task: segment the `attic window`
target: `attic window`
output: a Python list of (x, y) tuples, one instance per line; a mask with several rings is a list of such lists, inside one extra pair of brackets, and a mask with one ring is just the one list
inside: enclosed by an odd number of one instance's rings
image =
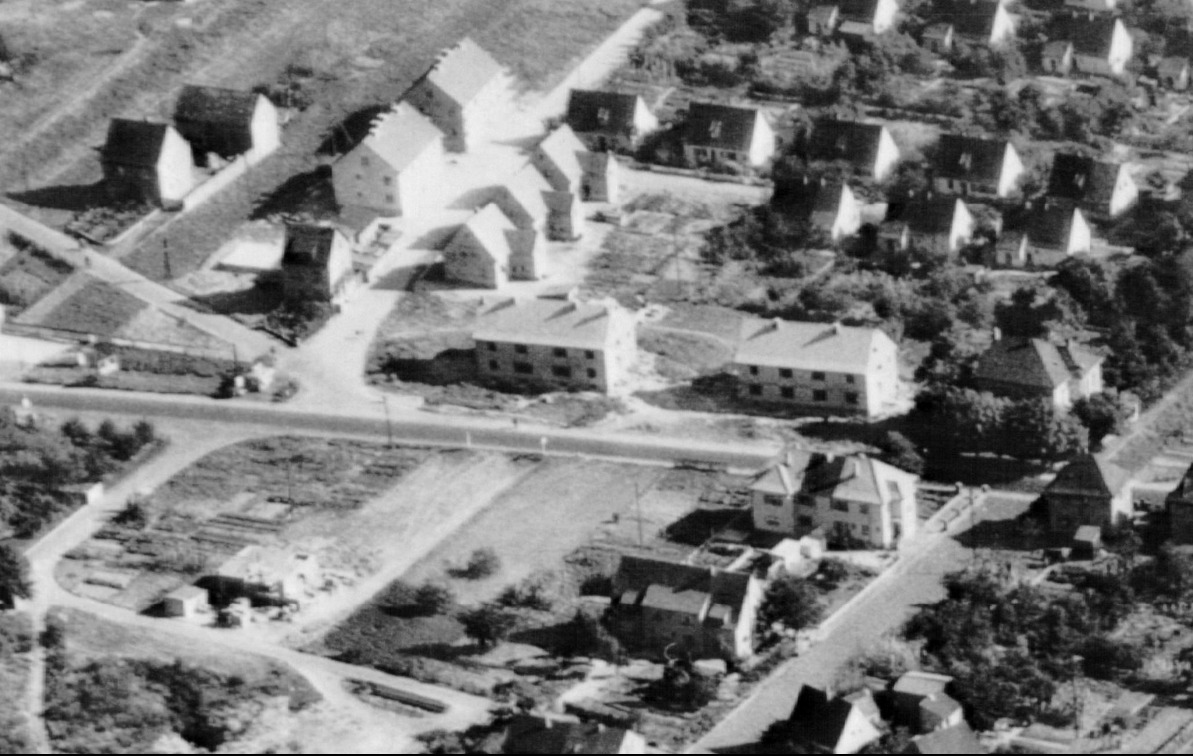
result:
[(836, 146), (837, 152), (843, 155), (847, 153), (847, 138), (844, 134), (838, 138)]
[(721, 135), (723, 125), (721, 120), (716, 120), (711, 122), (709, 129), (710, 138), (715, 139), (719, 139)]
[(598, 109), (597, 116), (597, 120), (602, 126), (607, 125), (611, 119), (611, 113), (609, 109), (603, 107)]
[(1074, 182), (1077, 188), (1082, 189), (1084, 188), (1086, 181), (1086, 175), (1083, 173), (1078, 173), (1074, 178)]
[(958, 161), (959, 166), (967, 171), (972, 168), (973, 158), (972, 153), (968, 152), (963, 152)]

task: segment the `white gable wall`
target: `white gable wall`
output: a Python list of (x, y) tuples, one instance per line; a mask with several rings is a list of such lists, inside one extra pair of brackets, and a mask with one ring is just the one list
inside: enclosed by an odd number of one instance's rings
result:
[(1005, 198), (1016, 190), (1024, 169), (1023, 163), (1014, 147), (1008, 142), (1005, 150), (1001, 173), (999, 179), (998, 196)]
[(171, 125), (166, 128), (156, 167), (161, 202), (179, 202), (195, 187), (193, 156), (190, 144)]
[(757, 167), (764, 165), (775, 155), (775, 134), (763, 114), (759, 112), (756, 117), (748, 158), (750, 165)]
[(250, 126), (252, 141), (252, 159), (257, 160), (275, 151), (280, 145), (280, 121), (277, 109), (270, 100), (262, 95), (258, 95), (256, 99)]
[(974, 219), (967, 206), (962, 200), (956, 199), (949, 235), (949, 253), (954, 254), (972, 239), (974, 227)]
[(1138, 198), (1138, 187), (1131, 175), (1128, 165), (1122, 163), (1119, 167), (1115, 185), (1109, 205), (1109, 213), (1111, 217), (1117, 217), (1134, 205)]
[(876, 7), (873, 22), (873, 28), (875, 33), (879, 34), (887, 32), (894, 28), (896, 22), (899, 9), (897, 0), (879, 0)]
[(876, 181), (883, 181), (892, 173), (900, 158), (900, 154), (897, 146), (888, 130), (884, 126), (880, 132), (878, 148), (874, 166), (873, 177)]

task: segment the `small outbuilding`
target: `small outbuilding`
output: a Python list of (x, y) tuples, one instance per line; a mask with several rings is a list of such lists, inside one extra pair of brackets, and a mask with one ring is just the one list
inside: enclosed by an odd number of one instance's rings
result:
[(205, 607), (208, 606), (209, 600), (208, 591), (197, 586), (187, 585), (176, 589), (167, 594), (162, 601), (163, 614), (168, 617), (176, 617), (189, 618), (194, 616)]
[(1102, 547), (1102, 536), (1100, 527), (1093, 525), (1083, 525), (1076, 530), (1073, 540), (1071, 554), (1074, 559), (1095, 559)]

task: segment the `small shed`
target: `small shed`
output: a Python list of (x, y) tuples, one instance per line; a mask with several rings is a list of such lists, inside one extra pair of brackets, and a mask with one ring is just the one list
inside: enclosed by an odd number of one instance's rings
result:
[(1073, 539), (1072, 548), (1072, 554), (1074, 559), (1094, 559), (1102, 548), (1102, 539), (1101, 528), (1094, 525), (1084, 525), (1077, 529)]
[(167, 594), (162, 601), (162, 607), (164, 615), (170, 617), (180, 617), (187, 618), (195, 616), (202, 608), (208, 606), (208, 593), (205, 589), (192, 585), (187, 585), (176, 589)]

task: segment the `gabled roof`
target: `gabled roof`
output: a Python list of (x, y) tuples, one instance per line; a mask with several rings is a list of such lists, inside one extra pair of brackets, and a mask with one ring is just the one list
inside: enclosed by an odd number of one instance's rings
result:
[(826, 220), (831, 223), (831, 218), (835, 218), (840, 204), (842, 193), (848, 186), (835, 178), (817, 178), (806, 175), (797, 179), (784, 182), (776, 187), (771, 203), (774, 208), (786, 214), (799, 218), (812, 218), (814, 222)]
[(504, 74), (501, 65), (487, 52), (468, 37), (464, 37), (455, 45), (441, 51), (435, 64), (424, 74), (424, 78), (436, 86), (456, 102), (462, 105), (468, 104), (495, 78)]
[(168, 130), (172, 128), (169, 124), (144, 120), (113, 119), (110, 123), (106, 140), (102, 152), (103, 161), (124, 165), (142, 167), (156, 167)]
[(632, 597), (635, 604), (697, 616), (716, 607), (725, 608), (708, 619), (723, 621), (726, 615), (735, 616), (746, 598), (749, 580), (748, 574), (631, 555), (624, 555), (613, 580), (614, 595)]
[(958, 199), (951, 197), (928, 196), (900, 204), (888, 205), (887, 222), (904, 223), (917, 234), (932, 235), (946, 235), (951, 232)]
[(946, 720), (958, 712), (962, 710), (962, 705), (957, 701), (945, 693), (941, 692), (925, 698), (919, 702), (918, 708), (922, 711), (933, 714), (940, 720)]
[(614, 304), (596, 303), (581, 303), (555, 300), (502, 298), (488, 303), (481, 313), (474, 331), (474, 339), (480, 341), (511, 342), (586, 349), (605, 349), (610, 333), (611, 318), (629, 316)]
[(374, 120), (366, 137), (361, 143), (394, 169), (400, 171), (406, 168), (428, 148), (443, 137), (443, 133), (426, 117), (413, 107), (404, 102), (399, 102)]
[(506, 728), (502, 752), (516, 754), (619, 754), (628, 731), (622, 728), (602, 726), (594, 722), (587, 723), (554, 717), (520, 714), (513, 717)]
[(1070, 241), (1076, 213), (1081, 212), (1075, 208), (1046, 203), (1033, 209), (1029, 214), (1027, 220), (1026, 233), (1029, 243), (1037, 247), (1059, 250), (1066, 250)]
[(537, 147), (538, 152), (560, 171), (572, 182), (579, 181), (583, 173), (582, 156), (586, 151), (585, 146), (574, 133), (570, 126), (565, 124), (560, 126), (546, 136)]
[(941, 135), (936, 151), (934, 165), (937, 177), (995, 184), (999, 181), (1008, 144), (1005, 140), (970, 137), (953, 134)]
[(765, 320), (750, 318), (743, 323), (735, 361), (739, 364), (756, 365), (855, 374), (862, 374), (867, 371), (873, 353), (883, 341), (890, 339), (878, 329), (844, 326), (839, 324), (789, 321), (779, 319)]
[(868, 24), (873, 24), (878, 8), (878, 0), (838, 0), (837, 4), (841, 17), (848, 20)]
[(1066, 41), (1072, 43), (1074, 54), (1100, 58), (1108, 58), (1110, 52), (1115, 26), (1118, 21), (1116, 17), (1098, 16), (1091, 17), (1084, 14), (1062, 15), (1053, 18), (1048, 27), (1048, 38), (1053, 41)]
[(260, 95), (252, 91), (193, 85), (186, 85), (182, 89), (174, 111), (175, 122), (188, 121), (208, 123), (243, 129), (249, 127)]
[(935, 39), (942, 40), (947, 39), (949, 33), (954, 30), (953, 24), (948, 22), (937, 22), (928, 25), (924, 30), (922, 34), (923, 39)]
[(282, 266), (325, 267), (329, 261), (338, 231), (334, 227), (308, 224), (287, 224), (286, 229), (282, 261)]
[(859, 168), (872, 169), (878, 157), (882, 134), (886, 127), (881, 124), (866, 123), (833, 119), (823, 119), (815, 123), (808, 146), (808, 159), (813, 160), (844, 160)]
[(1166, 499), (1167, 503), (1189, 504), (1193, 504), (1193, 464), (1186, 471), (1184, 475), (1173, 491), (1169, 493)]
[(922, 671), (914, 670), (902, 674), (892, 687), (892, 692), (920, 697), (928, 697), (938, 694), (943, 693), (948, 685), (954, 678), (948, 675)]
[(497, 263), (503, 265), (507, 263), (513, 251), (510, 234), (516, 231), (514, 224), (497, 205), (489, 203), (472, 215), (463, 225), (461, 230), (466, 230)]
[(633, 133), (635, 110), (640, 99), (638, 95), (610, 91), (573, 89), (570, 93), (566, 117), (566, 122), (575, 132), (603, 134), (613, 136), (628, 136)]
[(1106, 460), (1092, 454), (1083, 454), (1073, 459), (1060, 470), (1053, 481), (1045, 489), (1045, 494), (1071, 494), (1091, 496), (1116, 496), (1121, 492), (1130, 476), (1129, 472)]
[(1157, 73), (1163, 77), (1178, 78), (1189, 66), (1189, 59), (1183, 56), (1166, 56), (1157, 64)]
[(1072, 379), (1081, 377), (1102, 362), (1102, 358), (1074, 344), (1058, 345), (1044, 339), (1007, 337), (994, 342), (979, 358), (975, 370), (976, 379), (1051, 390)]
[(512, 176), (502, 185), (508, 197), (536, 222), (545, 222), (549, 209), (544, 193), (552, 191), (548, 183), (533, 165), (527, 164)]
[(984, 41), (991, 34), (994, 20), (1001, 4), (998, 0), (936, 0), (931, 18), (935, 21), (950, 23), (957, 34), (973, 37), (981, 37)]
[(967, 723), (963, 722), (957, 725), (913, 738), (909, 753), (926, 755), (933, 754), (985, 754), (986, 752), (975, 734)]
[(840, 697), (830, 698), (824, 690), (805, 685), (800, 690), (796, 703), (788, 720), (793, 736), (829, 753), (834, 753), (845, 732), (849, 717), (853, 713), (856, 703)]
[(825, 495), (851, 501), (881, 505), (895, 497), (891, 487), (897, 476), (910, 475), (890, 465), (863, 455), (837, 456), (788, 448), (778, 461), (758, 474), (750, 486), (751, 490), (788, 495), (799, 493), (814, 495)]
[(722, 105), (709, 103), (691, 103), (684, 126), (684, 141), (686, 145), (742, 152), (748, 152), (752, 145), (755, 126), (758, 119), (763, 117), (760, 111), (756, 109)]
[(1120, 164), (1097, 160), (1091, 157), (1069, 153), (1057, 153), (1054, 158), (1048, 183), (1047, 196), (1066, 199), (1098, 205), (1110, 205), (1121, 168)]

